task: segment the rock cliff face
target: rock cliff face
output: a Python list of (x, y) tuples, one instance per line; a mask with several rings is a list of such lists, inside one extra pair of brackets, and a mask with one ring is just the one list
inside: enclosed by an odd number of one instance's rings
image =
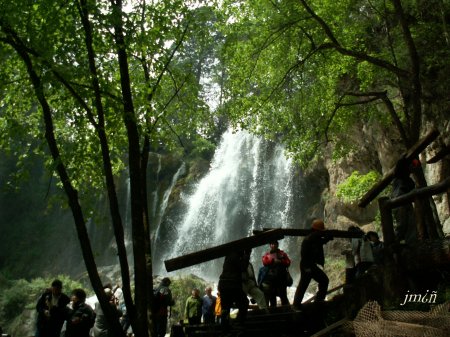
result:
[[(351, 135), (355, 145), (355, 149), (340, 160), (331, 160), (332, 149), (328, 148), (328, 156), (320, 163), (309, 171), (321, 171), (323, 175), (322, 180), (327, 180), (328, 184), (321, 192), (320, 202), (313, 207), (317, 209), (323, 208), (324, 219), (334, 228), (341, 229), (347, 229), (349, 225), (367, 226), (372, 231), (375, 227), (375, 217), (378, 211), (378, 206), (376, 200), (365, 208), (361, 208), (354, 204), (344, 203), (336, 197), (336, 187), (352, 174), (356, 170), (364, 174), (374, 169), (382, 174), (390, 170), (404, 151), (400, 144), (399, 139), (392, 130), (379, 126), (372, 127), (363, 126), (355, 128)], [(436, 145), (433, 143), (421, 154), (420, 158), (428, 185), (435, 184), (450, 176), (450, 159), (446, 158), (434, 164), (427, 164), (426, 160), (434, 154)], [(449, 197), (448, 192), (434, 197), (440, 220), (444, 228), (444, 233), (450, 234), (450, 226)], [(311, 175), (311, 184), (316, 178), (313, 173)]]

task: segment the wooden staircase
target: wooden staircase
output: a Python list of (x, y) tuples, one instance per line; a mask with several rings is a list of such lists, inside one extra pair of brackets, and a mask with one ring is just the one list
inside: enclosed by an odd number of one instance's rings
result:
[(327, 302), (321, 303), (312, 303), (304, 304), (301, 310), (296, 310), (291, 306), (281, 306), (273, 308), (269, 308), (268, 312), (263, 310), (250, 310), (245, 323), (239, 324), (231, 318), (231, 323), (228, 329), (224, 329), (220, 324), (212, 324), (208, 325), (204, 324), (196, 325), (181, 324), (173, 325), (171, 331), (171, 337), (190, 337), (209, 336), (214, 337), (219, 336), (230, 337), (234, 336), (238, 337), (296, 337), (309, 336), (325, 327), (325, 318), (327, 310)]

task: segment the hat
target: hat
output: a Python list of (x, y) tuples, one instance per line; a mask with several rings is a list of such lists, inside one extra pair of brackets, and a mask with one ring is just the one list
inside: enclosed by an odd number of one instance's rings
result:
[(319, 219), (315, 219), (312, 223), (311, 229), (312, 228), (313, 230), (324, 231), (325, 229), (325, 228), (323, 220)]

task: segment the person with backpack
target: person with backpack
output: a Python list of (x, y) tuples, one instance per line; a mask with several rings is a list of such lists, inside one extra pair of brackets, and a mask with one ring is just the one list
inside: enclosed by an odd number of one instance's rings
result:
[(156, 337), (164, 337), (166, 333), (168, 320), (170, 311), (169, 312), (168, 306), (169, 308), (175, 304), (175, 302), (172, 296), (172, 293), (169, 287), (171, 283), (171, 281), (168, 277), (164, 277), (161, 282), (159, 286), (154, 290), (155, 323)]
[(248, 299), (242, 288), (242, 273), (247, 269), (249, 256), (242, 250), (235, 250), (226, 255), (224, 261), (222, 271), (219, 278), (218, 287), (221, 297), (222, 314), (221, 315), (221, 326), (226, 330), (230, 329), (230, 312), (232, 307), (238, 309), (238, 313), (236, 319), (237, 323), (241, 325), (245, 322), (249, 303)]
[(279, 249), (278, 241), (272, 241), (270, 244), (270, 249), (262, 258), (262, 262), (265, 267), (267, 267), (266, 274), (263, 281), (263, 290), (266, 296), (266, 302), (268, 302), (270, 307), (276, 307), (277, 303), (276, 296), (280, 297), (281, 303), (283, 305), (290, 305), (289, 301), (287, 297), (287, 278), (288, 268), (291, 263), (289, 256), (283, 250)]
[(79, 288), (73, 290), (71, 298), (72, 302), (72, 307), (68, 308), (66, 320), (66, 326), (65, 337), (90, 337), (90, 330), (94, 325), (96, 316), (94, 311), (89, 305), (85, 303), (86, 297), (86, 293), (83, 289)]

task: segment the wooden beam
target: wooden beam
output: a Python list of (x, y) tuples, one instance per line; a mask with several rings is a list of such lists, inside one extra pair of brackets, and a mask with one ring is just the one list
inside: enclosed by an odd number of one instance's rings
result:
[[(337, 230), (332, 229), (328, 230), (325, 230), (324, 233), (334, 238), (361, 238), (364, 233), (356, 232), (350, 232), (346, 230)], [(307, 236), (312, 232), (311, 229), (301, 229), (283, 228), (279, 228), (281, 233), (285, 236)], [(263, 228), (263, 230), (254, 230), (252, 234), (259, 235), (266, 231), (270, 230), (274, 230), (270, 228)]]
[[(327, 291), (327, 295), (343, 288), (346, 284), (342, 284), (340, 285), (335, 287)], [(306, 304), (311, 303), (314, 299), (315, 301), (316, 295), (313, 296), (307, 300), (303, 302), (302, 303), (302, 304)]]
[(450, 145), (446, 145), (448, 146), (444, 147), (434, 155), (431, 159), (427, 160), (427, 163), (430, 164), (435, 163), (441, 160), (448, 155), (450, 155)]
[[(360, 207), (365, 207), (374, 199), (390, 184), (394, 177), (395, 166), (389, 170), (382, 179), (371, 188), (361, 199), (358, 205)], [(433, 141), (438, 137), (439, 133), (436, 129), (432, 129), (424, 138), (420, 140), (405, 153), (402, 157), (409, 161), (415, 158)]]
[(391, 209), (399, 207), (405, 204), (410, 203), (414, 201), (419, 197), (427, 197), (438, 194), (450, 191), (450, 177), (449, 177), (437, 184), (417, 189), (413, 189), (411, 192), (402, 195), (396, 198), (390, 199), (386, 201), (385, 206)]
[(169, 272), (173, 271), (194, 265), (216, 259), (225, 256), (235, 250), (247, 249), (257, 247), (268, 243), (273, 240), (279, 240), (284, 237), (280, 229), (272, 229), (261, 234), (226, 243), (218, 246), (195, 252), (164, 261), (166, 269)]
[(348, 318), (344, 318), (330, 325), (316, 333), (310, 336), (313, 337), (323, 337), (328, 335), (328, 333), (333, 332), (331, 331), (343, 325), (349, 321), (349, 319)]

